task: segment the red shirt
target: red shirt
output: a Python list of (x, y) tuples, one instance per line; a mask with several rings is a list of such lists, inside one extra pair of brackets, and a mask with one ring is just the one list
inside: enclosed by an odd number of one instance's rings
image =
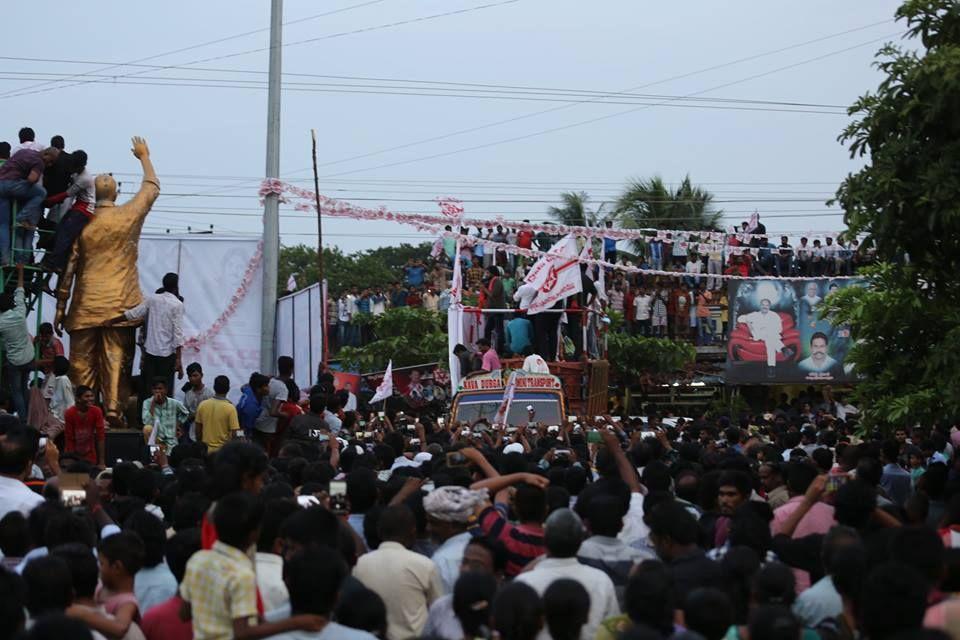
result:
[(517, 233), (517, 246), (523, 248), (529, 249), (532, 248), (532, 242), (534, 235), (532, 231), (526, 230), (522, 230)]
[(180, 611), (183, 601), (178, 594), (168, 600), (151, 608), (143, 617), (140, 623), (140, 627), (147, 640), (193, 640), (192, 624), (190, 620), (185, 621), (181, 620)]
[(504, 514), (506, 507), (489, 506), (480, 513), (479, 520), (479, 526), (483, 533), (501, 543), (507, 551), (507, 561), (505, 571), (506, 577), (513, 577), (519, 574), (526, 565), (531, 561), (545, 553), (544, 534), (543, 529), (540, 525), (514, 524), (508, 522)]
[(93, 464), (97, 464), (97, 444), (103, 442), (105, 437), (104, 428), (104, 419), (102, 411), (96, 406), (89, 406), (85, 413), (81, 413), (75, 405), (68, 408), (64, 414), (65, 429), (64, 433), (65, 439), (65, 452), (77, 453)]

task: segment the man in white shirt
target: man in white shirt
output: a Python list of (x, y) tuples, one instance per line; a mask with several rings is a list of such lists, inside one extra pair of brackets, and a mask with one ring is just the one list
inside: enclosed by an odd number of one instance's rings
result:
[(782, 320), (777, 312), (770, 312), (771, 302), (765, 298), (761, 302), (761, 310), (738, 316), (737, 322), (746, 324), (750, 330), (752, 339), (763, 342), (766, 348), (768, 376), (773, 377), (773, 369), (776, 365), (776, 356), (785, 346), (782, 340)]
[(13, 511), (18, 511), (27, 517), (33, 508), (44, 502), (43, 497), (30, 489), (23, 481), (31, 474), (34, 455), (37, 446), (36, 441), (26, 429), (16, 428), (7, 432), (5, 438), (0, 441), (0, 518)]
[(18, 131), (19, 144), (12, 148), (11, 152), (11, 156), (21, 150), (26, 149), (32, 150), (37, 152), (41, 152), (47, 147), (35, 140), (35, 133), (33, 129), (29, 127), (23, 127)]
[(518, 302), (518, 308), (521, 310), (527, 310), (537, 294), (537, 289), (533, 284), (525, 283), (518, 287), (513, 296), (514, 301)]
[(443, 587), (436, 567), (430, 559), (410, 550), (416, 541), (416, 522), (412, 512), (406, 505), (388, 506), (381, 514), (378, 525), (379, 533), (383, 541), (376, 551), (362, 555), (354, 569), (353, 576), (382, 598), (387, 609), (387, 640), (403, 640), (420, 635), (426, 623), (430, 604), (443, 594)]
[[(593, 640), (602, 621), (620, 613), (614, 585), (610, 577), (601, 570), (579, 563), (577, 554), (586, 535), (586, 531), (580, 518), (570, 509), (563, 508), (555, 511), (546, 519), (544, 531), (544, 540), (548, 555), (538, 562), (535, 568), (516, 577), (516, 581), (525, 583), (534, 588), (541, 597), (555, 580), (565, 578), (579, 582), (590, 596), (590, 606), (587, 622), (581, 629), (580, 640)], [(549, 640), (549, 633), (544, 629), (539, 633), (538, 640)]]
[(352, 383), (346, 382), (344, 385), (344, 390), (347, 396), (347, 399), (343, 407), (344, 412), (357, 411), (357, 398), (352, 389)]
[(349, 296), (344, 292), (337, 301), (337, 339), (338, 347), (349, 346), (351, 311), (350, 310)]
[(465, 549), (472, 536), (467, 530), (467, 526), (478, 506), (486, 501), (487, 496), (485, 491), (475, 491), (459, 486), (444, 486), (436, 489), (423, 498), (423, 504), (427, 517), (428, 528), (431, 536), (439, 545), (431, 558), (435, 564), (441, 580), (445, 594), (451, 593), (459, 575)]
[(147, 295), (141, 303), (112, 320), (113, 323), (129, 320), (139, 320), (146, 319), (145, 334), (141, 363), (141, 400), (148, 398), (153, 380), (159, 377), (166, 381), (168, 390), (173, 390), (173, 373), (177, 372), (179, 380), (183, 378), (183, 369), (181, 359), (181, 351), (184, 340), (182, 324), (183, 320), (184, 306), (178, 289), (179, 279), (176, 273), (167, 273), (163, 278), (161, 288), (154, 294)]
[(261, 412), (254, 425), (255, 432), (259, 435), (261, 444), (266, 444), (272, 441), (277, 429), (280, 412), (280, 406), (287, 401), (289, 394), (287, 382), (292, 380), (294, 369), (294, 359), (289, 356), (280, 356), (277, 361), (277, 375), (270, 378), (267, 397), (263, 398), (261, 402), (262, 406)]
[(652, 294), (645, 288), (641, 288), (639, 293), (634, 297), (634, 318), (638, 328), (638, 332), (642, 335), (650, 335), (651, 331), (651, 315), (653, 300)]

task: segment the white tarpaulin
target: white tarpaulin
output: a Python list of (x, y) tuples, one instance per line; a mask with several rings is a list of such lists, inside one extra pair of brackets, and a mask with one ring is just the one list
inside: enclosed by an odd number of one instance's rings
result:
[[(159, 289), (164, 273), (173, 272), (180, 274), (180, 292), (185, 304), (184, 335), (188, 342), (199, 338), (198, 349), (184, 348), (182, 356), (184, 368), (192, 362), (199, 362), (203, 368), (206, 385), (212, 386), (214, 377), (225, 374), (231, 381), (231, 398), (238, 399), (240, 386), (247, 382), (251, 373), (259, 369), (262, 289), (262, 265), (248, 273), (248, 268), (259, 255), (257, 238), (249, 238), (209, 235), (143, 235), (140, 240), (138, 265), (141, 288), (145, 294)], [(41, 315), (45, 321), (53, 322), (56, 302), (49, 296), (44, 296)], [(32, 317), (27, 321), (32, 333), (35, 329), (36, 319)], [(69, 334), (62, 337), (69, 358)], [(134, 372), (139, 372), (139, 352), (134, 363)], [(177, 381), (177, 397), (183, 397)]]
[(276, 354), (293, 356), (295, 365), (294, 380), (305, 390), (315, 383), (319, 366), (322, 361), (323, 345), (322, 292), (319, 284), (315, 284), (278, 300), (276, 326)]

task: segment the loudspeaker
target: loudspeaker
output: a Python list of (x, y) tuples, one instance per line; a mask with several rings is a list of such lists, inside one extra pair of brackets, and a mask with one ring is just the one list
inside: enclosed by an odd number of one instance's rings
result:
[(108, 431), (105, 436), (105, 467), (112, 467), (118, 460), (127, 461), (139, 461), (146, 464), (148, 460), (148, 452), (141, 432), (133, 430)]

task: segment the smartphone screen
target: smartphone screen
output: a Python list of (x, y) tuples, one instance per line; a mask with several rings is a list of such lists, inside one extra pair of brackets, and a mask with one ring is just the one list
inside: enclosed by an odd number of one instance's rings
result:
[(345, 495), (346, 491), (346, 482), (333, 480), (329, 484), (329, 494), (332, 496), (338, 496)]

